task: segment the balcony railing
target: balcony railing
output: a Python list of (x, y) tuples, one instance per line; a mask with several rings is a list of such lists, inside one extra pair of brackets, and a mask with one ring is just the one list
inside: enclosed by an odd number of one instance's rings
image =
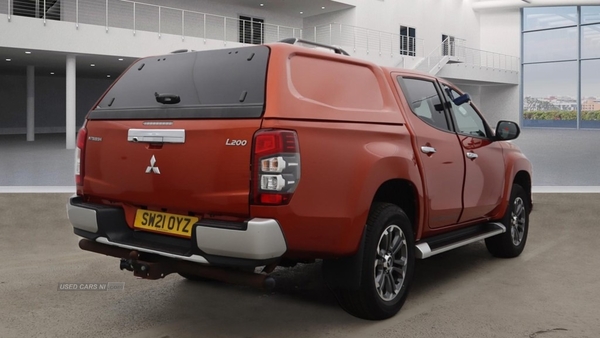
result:
[(459, 39), (450, 40), (449, 38), (444, 41), (417, 64), (414, 68), (420, 71), (432, 74), (436, 74), (446, 63), (459, 63), (493, 69), (504, 70), (508, 71), (519, 72), (520, 60), (518, 57), (492, 52), (471, 48), (465, 46), (465, 40)]
[(465, 64), (482, 67), (516, 72), (520, 72), (520, 58), (515, 56), (508, 55), (461, 46), (461, 47), (457, 49), (458, 55), (458, 61)]
[(310, 41), (350, 48), (352, 52), (364, 51), (368, 54), (391, 55), (424, 56), (424, 40), (397, 34), (337, 23), (327, 24), (303, 29), (303, 38)]
[[(293, 27), (256, 22), (250, 22), (235, 18), (132, 1), (126, 0), (38, 0), (34, 1), (16, 0), (0, 0), (0, 13), (7, 14), (9, 22), (13, 16), (24, 16), (42, 19), (45, 23), (49, 20), (57, 20), (75, 23), (76, 29), (81, 24), (88, 24), (104, 26), (107, 32), (110, 28), (122, 28), (131, 30), (133, 35), (140, 31), (156, 32), (159, 37), (163, 34), (179, 35), (184, 39), (188, 37), (217, 40), (228, 42), (246, 42), (263, 43), (274, 42), (285, 38), (302, 36), (302, 29)], [(253, 30), (247, 33), (247, 29)]]

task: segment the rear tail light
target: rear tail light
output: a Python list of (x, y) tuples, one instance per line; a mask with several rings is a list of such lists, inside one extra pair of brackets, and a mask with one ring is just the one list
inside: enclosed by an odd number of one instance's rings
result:
[(252, 203), (262, 205), (283, 205), (288, 204), (291, 199), (300, 179), (300, 158), (297, 135), (295, 131), (283, 130), (261, 130), (256, 133), (254, 137), (254, 143), (252, 163), (253, 167), (252, 198)]
[(87, 137), (87, 131), (84, 127), (79, 130), (77, 138), (77, 143), (75, 153), (75, 180), (77, 186), (83, 186), (84, 169), (84, 165), (85, 145)]

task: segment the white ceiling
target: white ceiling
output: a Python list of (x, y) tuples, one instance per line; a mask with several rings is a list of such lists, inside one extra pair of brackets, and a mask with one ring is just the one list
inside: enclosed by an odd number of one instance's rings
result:
[(223, 3), (248, 7), (263, 8), (292, 16), (306, 17), (331, 12), (355, 7), (344, 3), (330, 0), (222, 0), (219, 2)]
[[(53, 76), (64, 76), (66, 65), (66, 53), (62, 52), (8, 48), (0, 46), (0, 74), (25, 74), (27, 65), (36, 65), (36, 75)], [(305, 17), (346, 9), (354, 7), (345, 3), (331, 0), (220, 0), (221, 3), (249, 7), (262, 8), (292, 16)], [(116, 55), (112, 56), (83, 54), (77, 56), (77, 75), (85, 77), (116, 77), (130, 65), (135, 59)], [(26, 50), (32, 54), (25, 54)], [(120, 57), (124, 61), (118, 61)], [(8, 63), (6, 59), (12, 59)], [(92, 63), (96, 67), (90, 67)]]
[[(51, 72), (56, 76), (65, 76), (66, 60), (67, 53), (60, 52), (46, 51), (0, 47), (0, 74), (25, 74), (27, 65), (35, 65), (35, 69), (36, 75), (51, 76)], [(76, 56), (77, 66), (76, 70), (78, 76), (91, 77), (116, 77), (136, 59), (118, 56), (80, 54)], [(25, 53), (30, 51), (30, 55)], [(90, 64), (94, 64), (93, 68)], [(9, 59), (12, 61), (5, 61)]]

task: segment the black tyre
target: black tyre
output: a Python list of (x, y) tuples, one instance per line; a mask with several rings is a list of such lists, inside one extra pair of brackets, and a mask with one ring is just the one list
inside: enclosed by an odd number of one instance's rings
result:
[(414, 272), (414, 238), (410, 221), (402, 209), (391, 203), (377, 203), (372, 206), (367, 223), (367, 227), (361, 275), (361, 287), (357, 290), (349, 290), (339, 289), (333, 290), (341, 307), (349, 313), (360, 318), (372, 320), (380, 320), (392, 317), (398, 312), (406, 300)]
[(485, 239), (487, 250), (494, 256), (502, 258), (511, 258), (519, 256), (522, 252), (525, 246), (528, 234), (529, 222), (529, 207), (527, 192), (519, 185), (513, 184), (509, 204), (502, 221), (506, 228), (506, 232), (496, 236)]

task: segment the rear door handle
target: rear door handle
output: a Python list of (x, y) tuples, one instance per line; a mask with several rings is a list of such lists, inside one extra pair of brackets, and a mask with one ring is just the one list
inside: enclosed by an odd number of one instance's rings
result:
[(475, 153), (471, 152), (467, 152), (466, 155), (466, 157), (472, 160), (476, 159), (477, 157), (478, 159), (478, 155)]
[(432, 147), (428, 146), (421, 146), (421, 151), (426, 154), (432, 154), (436, 152), (436, 149)]

